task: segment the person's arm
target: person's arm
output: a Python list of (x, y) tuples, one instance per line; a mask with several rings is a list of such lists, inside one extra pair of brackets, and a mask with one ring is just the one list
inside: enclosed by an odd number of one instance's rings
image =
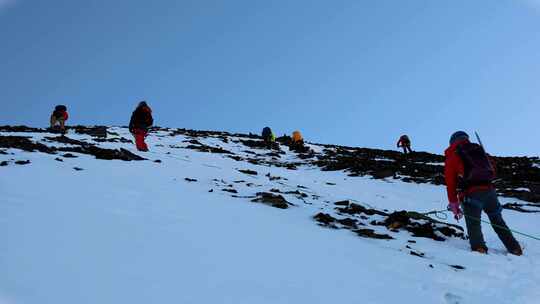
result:
[(460, 200), (458, 196), (458, 183), (460, 172), (463, 172), (463, 163), (455, 153), (447, 152), (445, 155), (445, 178), (447, 190), (448, 200), (449, 201), (448, 210), (452, 211), (456, 220), (459, 221), (463, 215), (460, 206)]
[(445, 167), (444, 172), (446, 184), (448, 200), (450, 204), (458, 204), (459, 202), (457, 194), (458, 175), (459, 159), (457, 159), (457, 155), (452, 153), (447, 153), (445, 161)]
[(132, 134), (133, 133), (135, 116), (135, 113), (133, 113), (130, 119), (129, 126), (129, 130)]
[(149, 117), (149, 122), (148, 120), (149, 124), (149, 127), (153, 126), (154, 121), (153, 118), (152, 114), (150, 112)]

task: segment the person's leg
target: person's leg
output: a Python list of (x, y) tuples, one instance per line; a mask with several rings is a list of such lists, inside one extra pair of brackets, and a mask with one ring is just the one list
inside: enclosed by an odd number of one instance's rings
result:
[(51, 115), (50, 120), (50, 127), (51, 129), (54, 128), (55, 124), (56, 126), (57, 121), (55, 116), (53, 115)]
[(509, 229), (502, 216), (502, 209), (496, 193), (494, 190), (486, 192), (481, 193), (485, 198), (484, 210), (487, 214), (494, 230), (508, 251), (514, 254), (521, 254), (521, 247)]
[(144, 142), (144, 132), (143, 130), (135, 129), (133, 133), (135, 139), (136, 147), (139, 151), (144, 151), (148, 148), (144, 147), (146, 146)]
[(407, 145), (406, 147), (408, 151), (408, 153), (412, 153), (412, 149), (411, 149), (410, 145)]
[(149, 133), (145, 130), (143, 130), (142, 133), (142, 140), (141, 145), (142, 151), (148, 151), (148, 147), (145, 141), (145, 139), (148, 134)]
[(481, 223), (479, 220), (481, 216), (482, 209), (473, 202), (469, 201), (463, 203), (463, 211), (465, 219), (471, 250), (476, 251), (483, 251), (487, 252), (487, 247), (485, 243), (481, 229)]

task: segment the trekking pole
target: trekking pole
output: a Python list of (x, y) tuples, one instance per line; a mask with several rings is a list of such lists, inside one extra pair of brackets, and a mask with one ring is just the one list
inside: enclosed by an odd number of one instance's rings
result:
[[(480, 222), (485, 223), (497, 228), (515, 233), (535, 240), (540, 241), (540, 237), (538, 237), (522, 232), (512, 229), (495, 224), (493, 224), (490, 222), (471, 216), (463, 214), (464, 217)], [(436, 210), (438, 211), (433, 211), (423, 214), (426, 215), (435, 214), (437, 217), (437, 214), (441, 213), (450, 212), (447, 210)]]

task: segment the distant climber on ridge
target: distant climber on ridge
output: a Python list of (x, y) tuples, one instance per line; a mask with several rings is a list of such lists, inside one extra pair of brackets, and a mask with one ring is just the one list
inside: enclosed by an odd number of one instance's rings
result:
[(297, 130), (292, 133), (292, 145), (295, 146), (304, 146), (304, 140), (300, 132), (300, 131)]
[(289, 149), (298, 153), (308, 153), (310, 150), (310, 148), (305, 146), (303, 137), (300, 131), (293, 131), (289, 147)]
[(402, 135), (399, 139), (397, 143), (397, 147), (400, 148), (400, 146), (403, 150), (403, 153), (406, 154), (412, 153), (411, 147), (411, 143), (410, 138), (406, 135)]
[(135, 139), (137, 149), (144, 152), (148, 151), (148, 147), (145, 142), (145, 138), (148, 134), (148, 130), (153, 124), (152, 110), (145, 101), (141, 101), (133, 113), (131, 117), (129, 126), (129, 130), (133, 135)]
[[(495, 168), (490, 157), (486, 153), (481, 145), (470, 142), (467, 133), (460, 131), (453, 133), (450, 139), (450, 145), (445, 152), (445, 178), (449, 203), (448, 207), (453, 213), (456, 220), (461, 219), (464, 214), (471, 250), (486, 254), (488, 250), (482, 234), (480, 218), (483, 211), (487, 214), (494, 230), (508, 251), (515, 255), (522, 255), (522, 250), (520, 245), (516, 240), (503, 219), (501, 212), (502, 208), (498, 200), (493, 181), (495, 177)], [(463, 211), (459, 208), (461, 203)]]
[(267, 146), (268, 148), (272, 148), (273, 144), (274, 145), (276, 138), (270, 127), (264, 127), (262, 131), (262, 137), (264, 142)]
[(50, 120), (50, 128), (53, 129), (58, 129), (63, 132), (65, 132), (65, 122), (68, 120), (69, 116), (67, 111), (67, 107), (64, 105), (57, 105), (51, 115)]

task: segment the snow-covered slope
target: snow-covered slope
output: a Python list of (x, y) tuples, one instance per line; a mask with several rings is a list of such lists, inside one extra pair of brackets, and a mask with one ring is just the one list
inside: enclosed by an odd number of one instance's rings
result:
[[(311, 303), (540, 303), (540, 242), (517, 235), (526, 252), (520, 257), (508, 255), (489, 225), (483, 227), (490, 252), (487, 256), (470, 252), (467, 240), (461, 238), (459, 228), (409, 213), (405, 223), (397, 223), (394, 211), (405, 210), (423, 213), (446, 208), (444, 187), (431, 180), (415, 183), (401, 173), (383, 178), (384, 170), (365, 175), (351, 170), (328, 171), (327, 156), (342, 148), (310, 144), (311, 153), (297, 153), (285, 148), (275, 151), (258, 148), (259, 138), (247, 135), (164, 129), (155, 130), (147, 139), (152, 152), (143, 153), (135, 151), (126, 128), (110, 127), (106, 138), (96, 137), (91, 129), (71, 130), (67, 138), (34, 129), (0, 129), (0, 206), (0, 303)], [(511, 228), (539, 235), (539, 213), (506, 209), (503, 214)], [(517, 203), (523, 210), (539, 211), (537, 204), (512, 198), (501, 198), (502, 203)], [(516, 186), (512, 193), (531, 192), (529, 184)], [(426, 159), (423, 167), (437, 169), (441, 162)], [(397, 161), (380, 155), (373, 161), (383, 164)], [(451, 217), (441, 222), (457, 224)], [(147, 160), (129, 161), (139, 156)]]

